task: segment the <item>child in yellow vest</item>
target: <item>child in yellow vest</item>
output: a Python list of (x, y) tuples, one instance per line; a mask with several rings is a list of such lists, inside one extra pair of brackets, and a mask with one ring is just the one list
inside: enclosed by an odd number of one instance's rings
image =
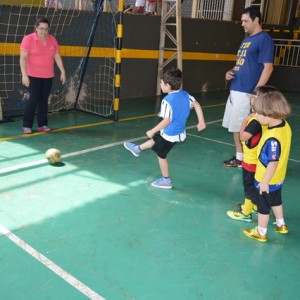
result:
[(258, 155), (257, 165), (254, 180), (254, 184), (256, 188), (256, 198), (258, 201), (258, 226), (253, 229), (248, 228), (243, 231), (246, 236), (262, 242), (267, 242), (267, 230), (271, 208), (276, 219), (275, 231), (281, 234), (285, 234), (289, 232), (284, 219), (281, 192), (283, 184), (285, 179), (291, 143), (292, 132), (288, 123), (285, 119), (290, 115), (291, 111), (290, 105), (282, 94), (278, 91), (271, 91), (257, 97), (253, 105), (258, 121), (263, 125), (268, 125), (267, 129), (264, 133), (257, 147)]
[[(242, 141), (243, 151), (243, 159), (242, 163), (243, 173), (243, 177), (244, 195), (245, 199), (240, 211), (227, 211), (227, 215), (232, 219), (247, 222), (252, 222), (252, 213), (257, 213), (257, 207), (255, 199), (255, 194), (254, 177), (256, 169), (257, 159), (257, 147), (262, 135), (266, 128), (266, 126), (260, 124), (257, 119), (254, 112), (252, 112), (245, 118), (242, 124), (240, 132), (240, 140)], [(276, 91), (277, 89), (271, 86), (265, 86), (257, 87), (253, 92), (252, 96), (250, 99), (252, 108), (255, 99), (260, 95), (272, 91)]]

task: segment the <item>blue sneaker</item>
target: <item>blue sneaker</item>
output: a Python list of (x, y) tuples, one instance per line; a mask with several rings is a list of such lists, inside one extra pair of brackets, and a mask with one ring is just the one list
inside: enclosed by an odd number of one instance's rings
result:
[(131, 152), (134, 156), (138, 157), (140, 155), (141, 151), (138, 145), (128, 142), (125, 142), (124, 145), (125, 148)]
[(172, 189), (172, 184), (170, 179), (161, 178), (159, 179), (158, 179), (152, 182), (151, 184), (153, 187), (165, 189)]

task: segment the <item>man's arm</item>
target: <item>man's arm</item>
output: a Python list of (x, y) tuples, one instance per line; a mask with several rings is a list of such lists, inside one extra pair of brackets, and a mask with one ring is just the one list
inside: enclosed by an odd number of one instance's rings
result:
[(231, 69), (225, 73), (225, 79), (226, 81), (230, 81), (234, 78), (234, 74), (233, 69), (235, 68), (233, 68)]
[(273, 63), (264, 63), (264, 68), (261, 75), (259, 80), (256, 86), (256, 87), (261, 86), (262, 86), (266, 85), (272, 73), (273, 69)]

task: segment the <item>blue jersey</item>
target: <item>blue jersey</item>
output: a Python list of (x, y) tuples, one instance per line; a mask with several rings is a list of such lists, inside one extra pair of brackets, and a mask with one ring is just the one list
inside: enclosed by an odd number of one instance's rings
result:
[(161, 132), (161, 135), (167, 140), (172, 142), (183, 141), (185, 138), (185, 129), (188, 118), (190, 114), (190, 110), (192, 107), (192, 102), (196, 100), (186, 92), (182, 90), (178, 90), (170, 93), (164, 98), (161, 104), (161, 108), (159, 116), (164, 118), (168, 117), (171, 121), (169, 125), (164, 128)]
[(252, 93), (256, 86), (260, 78), (262, 72), (264, 68), (264, 63), (273, 63), (274, 57), (274, 45), (273, 41), (268, 33), (262, 31), (252, 36), (247, 36), (242, 42), (238, 51), (237, 56), (236, 64), (233, 70), (234, 74), (234, 77), (231, 82), (230, 90), (234, 90), (240, 92), (248, 93)]

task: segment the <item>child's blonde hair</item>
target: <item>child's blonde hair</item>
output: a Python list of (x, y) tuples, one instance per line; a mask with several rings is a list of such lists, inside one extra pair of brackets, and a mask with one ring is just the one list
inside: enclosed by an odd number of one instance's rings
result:
[(258, 95), (253, 104), (254, 111), (259, 114), (265, 116), (270, 117), (274, 119), (284, 119), (288, 117), (291, 113), (291, 109), (290, 105), (286, 99), (281, 92), (277, 91), (269, 91), (269, 92), (261, 94)]

